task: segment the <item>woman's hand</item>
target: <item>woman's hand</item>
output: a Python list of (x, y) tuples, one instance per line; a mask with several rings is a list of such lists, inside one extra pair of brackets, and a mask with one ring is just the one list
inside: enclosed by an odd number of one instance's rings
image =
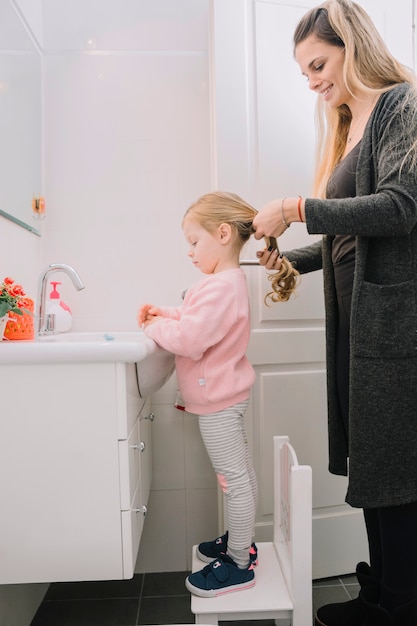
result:
[(254, 236), (257, 240), (267, 236), (279, 237), (287, 230), (288, 226), (283, 223), (282, 208), (283, 199), (280, 198), (267, 203), (259, 212), (255, 217), (253, 221), (253, 228), (255, 232)]
[(139, 327), (145, 327), (150, 324), (156, 321), (161, 315), (161, 309), (151, 304), (143, 304), (139, 310), (137, 316), (137, 320)]
[(272, 250), (272, 251), (266, 248), (256, 252), (256, 255), (259, 260), (259, 264), (269, 270), (279, 270), (281, 266), (283, 257), (281, 255), (276, 249)]

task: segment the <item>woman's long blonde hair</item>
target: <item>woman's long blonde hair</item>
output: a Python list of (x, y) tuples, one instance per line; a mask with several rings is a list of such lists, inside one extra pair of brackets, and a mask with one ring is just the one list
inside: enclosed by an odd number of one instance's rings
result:
[[(252, 222), (258, 211), (234, 193), (215, 191), (202, 196), (188, 208), (183, 218), (190, 217), (209, 232), (214, 232), (220, 224), (225, 223), (231, 226), (235, 234), (235, 244), (239, 252), (253, 233)], [(300, 274), (284, 256), (278, 273), (267, 275), (272, 284), (272, 291), (266, 294), (265, 303), (269, 298), (274, 302), (287, 302), (297, 286), (297, 278)], [(265, 237), (267, 245), (279, 249), (275, 238)]]
[[(400, 83), (407, 82), (416, 86), (416, 78), (413, 72), (393, 57), (371, 19), (362, 7), (350, 0), (328, 0), (307, 12), (297, 25), (293, 38), (294, 52), (298, 44), (311, 35), (315, 35), (320, 41), (345, 49), (345, 57), (343, 71), (343, 78), (347, 89), (353, 97), (359, 93), (375, 97), (390, 90)], [(316, 111), (318, 134), (317, 154), (314, 192), (314, 196), (324, 198), (328, 180), (336, 164), (340, 161), (345, 150), (351, 118), (350, 109), (345, 105), (334, 108), (328, 106), (319, 97)], [(417, 152), (414, 145), (411, 153)], [(411, 158), (416, 159), (415, 153)]]

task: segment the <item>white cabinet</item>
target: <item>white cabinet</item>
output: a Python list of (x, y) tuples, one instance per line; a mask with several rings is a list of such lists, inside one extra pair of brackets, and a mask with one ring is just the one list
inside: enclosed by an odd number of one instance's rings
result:
[(0, 366), (1, 393), (0, 488), (2, 512), (0, 516), (0, 584), (129, 578), (133, 576), (149, 496), (151, 477), (151, 420), (149, 405), (139, 394), (134, 363), (75, 363)]

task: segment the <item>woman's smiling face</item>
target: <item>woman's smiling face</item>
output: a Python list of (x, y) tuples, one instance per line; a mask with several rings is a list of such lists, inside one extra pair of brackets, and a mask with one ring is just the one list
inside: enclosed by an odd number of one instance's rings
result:
[(346, 88), (343, 78), (344, 51), (343, 47), (331, 45), (319, 39), (314, 35), (310, 35), (298, 44), (295, 51), (295, 58), (300, 67), (302, 73), (307, 79), (309, 84), (309, 88), (319, 94), (328, 105), (332, 107), (337, 107), (343, 104), (348, 104), (353, 98)]

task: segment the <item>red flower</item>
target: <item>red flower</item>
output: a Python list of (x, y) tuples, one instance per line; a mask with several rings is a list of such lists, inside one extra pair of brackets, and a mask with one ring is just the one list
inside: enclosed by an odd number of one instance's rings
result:
[(14, 280), (10, 277), (6, 277), (0, 287), (0, 318), (9, 313), (16, 313), (22, 315), (28, 305), (28, 299), (21, 285), (14, 284)]
[(24, 296), (25, 294), (24, 290), (23, 289), (20, 285), (14, 285), (9, 289), (9, 293), (10, 293), (14, 296)]

